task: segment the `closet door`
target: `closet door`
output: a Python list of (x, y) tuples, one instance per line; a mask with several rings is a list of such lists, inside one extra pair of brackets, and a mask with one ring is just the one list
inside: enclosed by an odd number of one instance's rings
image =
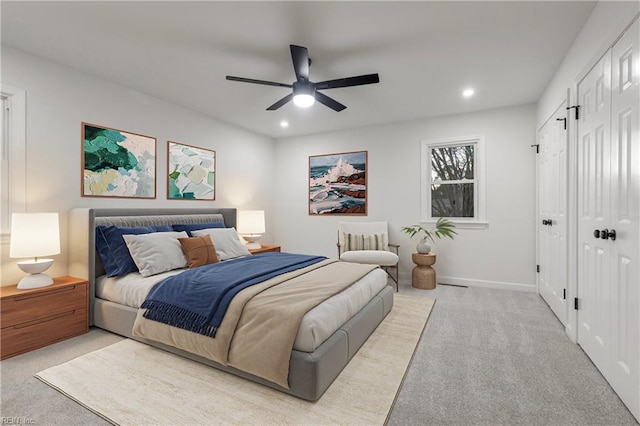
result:
[(578, 296), (580, 305), (577, 313), (578, 323), (578, 342), (593, 361), (603, 372), (607, 365), (608, 352), (611, 345), (610, 317), (611, 313), (611, 281), (609, 275), (609, 265), (610, 247), (609, 240), (600, 239), (600, 231), (609, 227), (610, 215), (609, 190), (610, 168), (610, 110), (611, 55), (609, 51), (591, 70), (578, 86), (577, 92), (580, 108), (580, 118), (578, 124), (578, 230)]
[(566, 215), (567, 207), (567, 141), (566, 118), (566, 100), (559, 107), (539, 131), (538, 182), (538, 255), (540, 270), (538, 277), (538, 291), (562, 324), (566, 326), (567, 316), (567, 307), (565, 294), (567, 275), (567, 219)]
[(611, 254), (612, 316), (612, 341), (611, 384), (636, 417), (640, 417), (640, 228), (640, 48), (640, 22), (636, 22), (612, 48), (611, 169), (611, 218), (608, 225), (616, 231), (616, 241), (609, 240)]
[(578, 123), (578, 244), (578, 342), (634, 415), (640, 420), (640, 140), (640, 25), (637, 20), (589, 73), (577, 87), (582, 116)]

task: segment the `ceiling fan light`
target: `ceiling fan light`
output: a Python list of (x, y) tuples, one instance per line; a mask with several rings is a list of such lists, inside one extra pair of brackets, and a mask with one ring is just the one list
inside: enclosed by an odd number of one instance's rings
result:
[(293, 101), (296, 106), (300, 107), (304, 107), (304, 108), (312, 106), (315, 102), (315, 97), (309, 94), (303, 94), (305, 93), (301, 94), (297, 94), (293, 97)]

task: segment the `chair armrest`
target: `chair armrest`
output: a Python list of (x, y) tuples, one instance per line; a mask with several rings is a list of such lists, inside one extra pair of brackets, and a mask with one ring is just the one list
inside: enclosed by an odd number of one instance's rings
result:
[(388, 246), (393, 249), (395, 250), (395, 254), (398, 255), (400, 245), (391, 243), (388, 243)]

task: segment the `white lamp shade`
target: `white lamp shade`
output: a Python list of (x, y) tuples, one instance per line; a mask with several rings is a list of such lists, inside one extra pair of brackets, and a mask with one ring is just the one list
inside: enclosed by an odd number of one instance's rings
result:
[(265, 233), (265, 219), (263, 210), (242, 210), (238, 212), (238, 232), (241, 234), (261, 234)]
[(10, 257), (14, 258), (37, 257), (49, 255), (55, 255), (60, 253), (60, 237), (58, 213), (14, 213), (12, 216), (10, 250)]

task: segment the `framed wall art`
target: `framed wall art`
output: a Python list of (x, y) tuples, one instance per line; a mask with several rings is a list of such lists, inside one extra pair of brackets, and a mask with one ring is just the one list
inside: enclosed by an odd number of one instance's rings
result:
[(215, 200), (215, 175), (216, 155), (215, 151), (170, 141), (168, 143), (168, 178), (167, 199)]
[(367, 151), (359, 151), (333, 154), (309, 156), (309, 215), (315, 215), (331, 214), (336, 215), (367, 215)]
[(115, 197), (156, 199), (156, 139), (151, 137), (86, 123), (82, 123), (82, 152), (83, 170), (81, 195), (88, 197)]

